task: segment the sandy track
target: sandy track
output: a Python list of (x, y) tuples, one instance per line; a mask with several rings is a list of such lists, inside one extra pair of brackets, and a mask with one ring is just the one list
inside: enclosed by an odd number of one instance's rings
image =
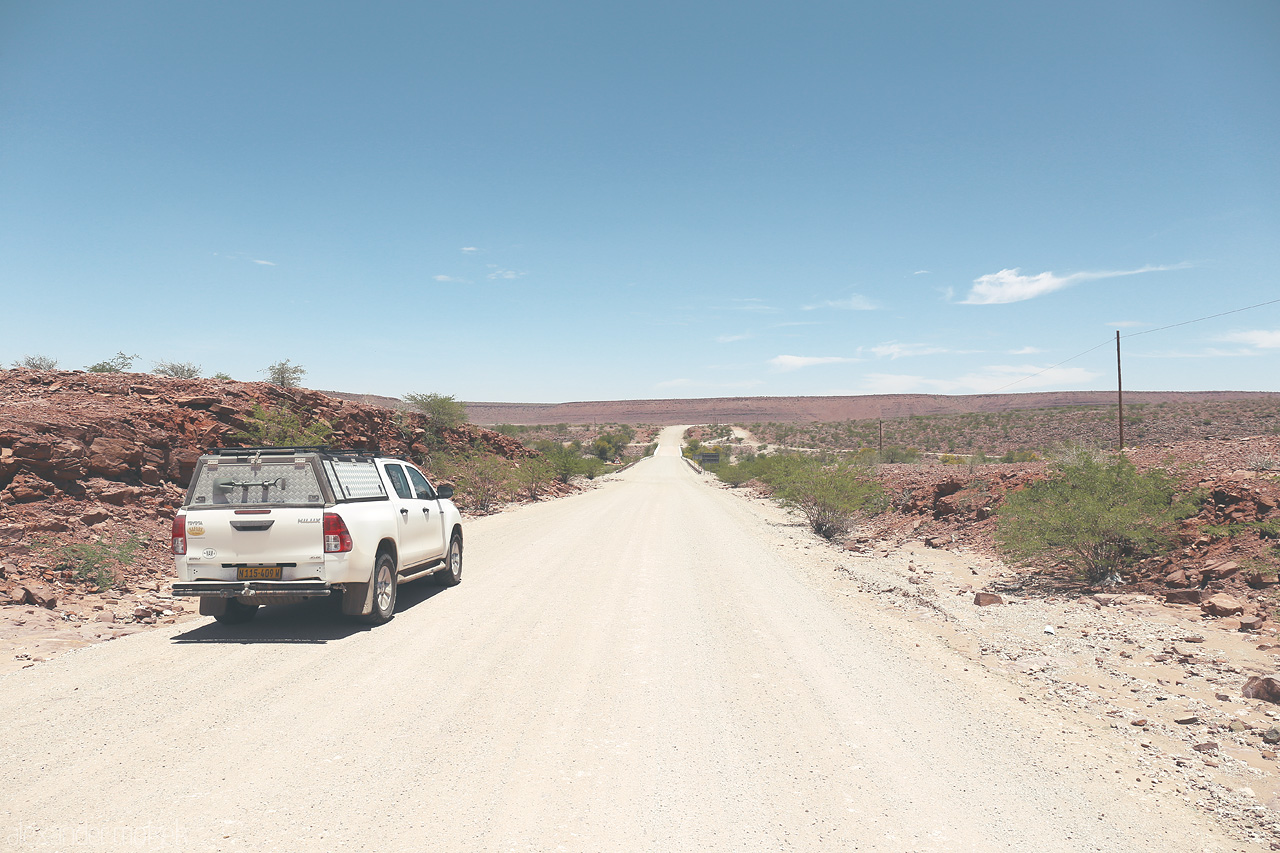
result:
[(244, 628), (197, 622), (85, 649), (0, 679), (0, 849), (691, 851), (1246, 850), (1180, 803), (1132, 794), (1092, 740), (1101, 735), (1018, 701), (1007, 684), (928, 643), (916, 647), (911, 625), (891, 625), (882, 613), (859, 612), (810, 579), (784, 528), (769, 524), (751, 504), (704, 484), (674, 454), (668, 429), (661, 452), (590, 492), (469, 523), (464, 583), (452, 590), (407, 586), (395, 621), (371, 631), (353, 629), (323, 605), (280, 608)]

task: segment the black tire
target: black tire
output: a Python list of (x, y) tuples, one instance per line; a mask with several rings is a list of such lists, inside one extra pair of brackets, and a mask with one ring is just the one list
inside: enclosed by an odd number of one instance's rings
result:
[(397, 573), (395, 560), (390, 553), (381, 552), (375, 564), (372, 580), (373, 585), (372, 608), (370, 613), (361, 617), (364, 622), (372, 624), (384, 624), (394, 616), (397, 588)]
[(440, 586), (451, 587), (458, 585), (462, 578), (462, 539), (460, 533), (454, 532), (446, 555), (444, 567), (434, 574)]
[(258, 611), (259, 605), (244, 603), (235, 598), (227, 599), (225, 612), (214, 617), (219, 622), (225, 624), (239, 624), (246, 623), (252, 620)]

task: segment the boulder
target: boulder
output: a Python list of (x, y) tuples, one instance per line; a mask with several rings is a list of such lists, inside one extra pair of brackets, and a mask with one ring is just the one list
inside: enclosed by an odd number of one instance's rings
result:
[(1243, 613), (1243, 604), (1231, 596), (1224, 593), (1219, 593), (1201, 602), (1201, 610), (1208, 615), (1218, 617), (1236, 616)]
[(53, 484), (33, 474), (22, 473), (16, 476), (0, 494), (0, 502), (16, 504), (27, 503), (43, 500), (56, 494), (58, 490)]
[(1197, 588), (1192, 589), (1183, 589), (1167, 590), (1165, 593), (1165, 602), (1172, 604), (1200, 604), (1201, 598), (1201, 590)]
[(1260, 630), (1266, 619), (1265, 615), (1260, 615), (1249, 617), (1243, 617), (1240, 619), (1239, 632), (1256, 632)]
[(133, 442), (116, 438), (98, 437), (90, 444), (87, 466), (89, 471), (100, 476), (115, 478), (137, 469), (142, 460), (142, 449)]
[(1247, 680), (1242, 688), (1242, 697), (1250, 699), (1258, 699), (1275, 704), (1280, 704), (1280, 679), (1275, 676), (1252, 676)]

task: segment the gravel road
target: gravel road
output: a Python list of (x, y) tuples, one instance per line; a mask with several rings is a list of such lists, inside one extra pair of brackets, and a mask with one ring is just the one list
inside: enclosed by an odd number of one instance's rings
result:
[(946, 649), (924, 627), (844, 600), (837, 585), (817, 581), (784, 516), (707, 485), (675, 453), (680, 427), (665, 430), (659, 454), (581, 494), (468, 522), (464, 583), (449, 591), (421, 583), (403, 587), (396, 619), (371, 631), (349, 625), (324, 602), (265, 611), (250, 626), (221, 626), (205, 619), (80, 650), (0, 679), (0, 850), (497, 851), (1209, 851), (1254, 850), (1181, 802), (1134, 788), (1132, 768), (1111, 755), (1107, 733), (1073, 721)]

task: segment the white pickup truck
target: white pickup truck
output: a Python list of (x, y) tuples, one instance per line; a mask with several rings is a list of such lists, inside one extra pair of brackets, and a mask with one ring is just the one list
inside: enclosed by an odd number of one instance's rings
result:
[(245, 622), (253, 617), (260, 604), (292, 603), (308, 598), (341, 593), (342, 612), (376, 624), (393, 617), (398, 584), (431, 575), (448, 587), (461, 581), (463, 537), (460, 514), (452, 502), (452, 486), (434, 487), (416, 466), (403, 460), (353, 451), (295, 447), (214, 449), (198, 460), (185, 501), (172, 524), (172, 550), (177, 568), (174, 596), (198, 596), (201, 614), (213, 616), (221, 622)]

